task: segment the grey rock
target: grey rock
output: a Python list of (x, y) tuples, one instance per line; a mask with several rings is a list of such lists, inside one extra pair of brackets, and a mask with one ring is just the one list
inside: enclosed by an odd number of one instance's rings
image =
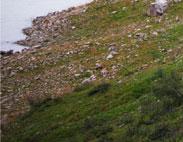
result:
[(145, 33), (137, 33), (135, 36), (137, 40), (141, 41), (146, 40), (147, 40), (147, 34)]
[(168, 1), (166, 0), (156, 0), (153, 4), (152, 2), (149, 8), (147, 14), (150, 16), (159, 16), (163, 15), (166, 10), (168, 7)]
[(157, 35), (158, 37), (158, 32), (154, 31), (153, 30), (152, 35), (156, 37)]
[(96, 80), (96, 76), (94, 75), (93, 75), (88, 78), (82, 81), (82, 84), (86, 84)]
[(82, 74), (76, 74), (73, 76), (78, 77)]

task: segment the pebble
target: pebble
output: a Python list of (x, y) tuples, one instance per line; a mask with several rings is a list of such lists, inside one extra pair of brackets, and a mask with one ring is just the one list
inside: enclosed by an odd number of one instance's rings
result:
[(96, 76), (94, 75), (92, 75), (88, 78), (83, 80), (82, 83), (82, 84), (86, 84), (96, 80)]
[(76, 74), (73, 76), (78, 77), (82, 74)]
[(101, 69), (103, 68), (102, 64), (98, 63), (96, 63), (96, 70)]
[(111, 54), (109, 54), (106, 59), (108, 60), (113, 58), (114, 56)]
[(155, 31), (153, 32), (152, 33), (153, 36), (158, 36), (158, 32)]
[(146, 40), (147, 40), (147, 34), (145, 33), (137, 33), (135, 36), (137, 40), (141, 41)]

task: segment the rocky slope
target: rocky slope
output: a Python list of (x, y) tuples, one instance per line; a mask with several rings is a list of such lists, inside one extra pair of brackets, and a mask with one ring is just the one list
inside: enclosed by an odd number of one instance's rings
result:
[[(44, 17), (38, 17), (33, 22), (33, 27), (23, 30), (27, 37), (26, 39), (17, 43), (33, 47), (20, 53), (16, 53), (10, 56), (1, 56), (1, 109), (2, 113), (1, 122), (4, 124), (15, 120), (18, 116), (23, 115), (16, 122), (3, 127), (3, 141), (100, 141), (132, 141), (136, 140), (141, 141), (161, 140), (162, 136), (166, 138), (166, 142), (170, 140), (169, 135), (175, 135), (172, 140), (182, 141), (181, 133), (183, 129), (182, 124), (182, 105), (175, 100), (170, 97), (170, 102), (163, 101), (164, 99), (147, 95), (151, 93), (152, 84), (157, 83), (164, 69), (167, 76), (174, 71), (182, 76), (183, 66), (183, 3), (171, 2), (166, 12), (161, 16), (149, 17), (146, 13), (151, 1), (140, 1), (120, 0), (112, 1), (98, 0), (88, 5), (62, 12), (51, 13)], [(150, 114), (149, 110), (156, 110), (155, 105), (163, 110), (166, 103), (173, 106), (174, 112), (151, 112), (155, 114)], [(143, 110), (146, 103), (151, 105), (148, 110)], [(153, 102), (159, 100), (161, 104)], [(167, 119), (166, 125), (162, 122)], [(154, 120), (154, 118), (156, 115), (158, 118)], [(128, 127), (129, 132), (125, 132)], [(146, 135), (145, 131), (150, 131)], [(174, 104), (170, 103), (172, 99)], [(181, 86), (180, 82), (177, 86)]]

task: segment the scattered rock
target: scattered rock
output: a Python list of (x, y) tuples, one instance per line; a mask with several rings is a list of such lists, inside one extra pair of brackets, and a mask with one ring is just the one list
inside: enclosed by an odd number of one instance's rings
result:
[(86, 84), (96, 80), (96, 76), (94, 75), (93, 75), (88, 78), (82, 81), (82, 84)]
[(173, 51), (174, 50), (170, 49), (167, 51), (169, 53)]
[(96, 70), (102, 69), (103, 68), (102, 64), (98, 63), (96, 63)]
[(117, 45), (113, 43), (109, 45), (108, 51), (110, 52), (108, 56), (105, 58), (108, 60), (113, 58), (115, 54), (116, 56), (118, 54), (116, 46)]
[(116, 45), (114, 44), (110, 44), (108, 50), (109, 51), (117, 51)]
[(73, 76), (78, 77), (82, 74), (76, 74)]
[(123, 7), (122, 9), (124, 12), (127, 8), (128, 7)]
[(26, 28), (22, 30), (25, 35), (30, 36), (32, 34), (33, 30), (33, 28), (29, 27), (31, 28)]
[(23, 71), (23, 67), (19, 66), (21, 67), (18, 67), (19, 72), (20, 71)]
[(75, 29), (77, 28), (74, 26), (71, 27), (73, 31)]
[(137, 33), (135, 36), (138, 41), (142, 41), (147, 40), (147, 34), (145, 33)]
[(111, 51), (110, 54), (114, 55), (118, 55), (118, 52), (114, 51)]
[(158, 32), (154, 31), (153, 30), (152, 34), (154, 37), (158, 36)]
[(101, 70), (101, 74), (103, 77), (107, 77), (109, 73), (106, 68), (105, 68)]
[(106, 59), (108, 60), (113, 58), (114, 56), (111, 54), (109, 54)]
[(177, 15), (176, 17), (176, 22), (179, 22), (180, 20), (180, 19)]
[(127, 36), (130, 38), (133, 36), (130, 34)]
[(13, 54), (13, 50), (8, 50), (10, 51), (0, 51), (0, 55), (3, 56), (9, 56)]
[(16, 73), (13, 71), (11, 71), (10, 76), (11, 77), (13, 77)]
[(34, 80), (39, 80), (40, 79), (40, 75), (39, 75), (35, 77), (34, 76)]
[(33, 48), (41, 48), (41, 45), (39, 44), (32, 47)]
[(113, 11), (112, 14), (116, 14), (117, 12), (118, 11)]

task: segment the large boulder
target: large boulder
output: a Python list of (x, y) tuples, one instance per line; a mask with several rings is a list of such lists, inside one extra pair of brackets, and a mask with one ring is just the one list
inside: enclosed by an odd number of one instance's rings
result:
[(163, 15), (166, 10), (168, 7), (168, 0), (157, 0), (153, 3), (151, 3), (151, 4), (148, 11), (148, 15), (151, 16), (159, 16)]

